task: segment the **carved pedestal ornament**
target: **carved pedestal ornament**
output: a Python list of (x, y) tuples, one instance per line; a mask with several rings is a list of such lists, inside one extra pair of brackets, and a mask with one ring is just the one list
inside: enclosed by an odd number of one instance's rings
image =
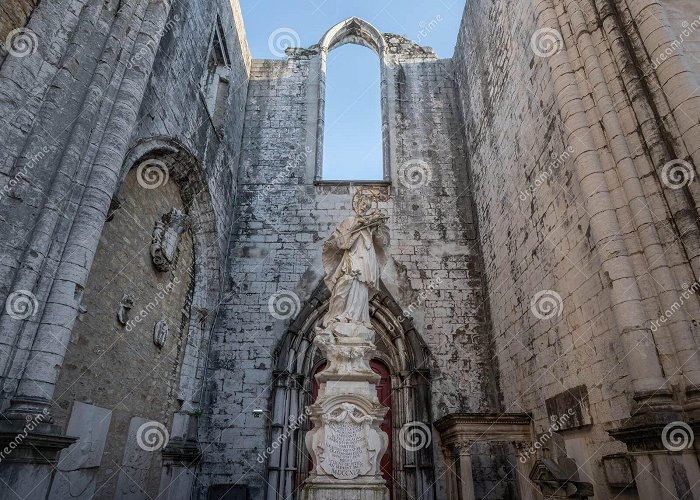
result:
[(157, 347), (162, 348), (165, 344), (167, 340), (169, 329), (168, 324), (166, 320), (161, 320), (156, 322), (154, 326), (153, 341)]
[(376, 353), (375, 332), (370, 322), (369, 311), (369, 299), (378, 291), (380, 271), (385, 261), (384, 248), (388, 242), (387, 215), (379, 209), (377, 195), (370, 190), (360, 189), (353, 199), (354, 216), (344, 219), (324, 245), (323, 256), (326, 283), (331, 292), (329, 309), (313, 341), (326, 357), (327, 367), (316, 376), (319, 388), (317, 401), (307, 409), (314, 426), (306, 435), (306, 446), (315, 465), (305, 484), (303, 496), (304, 500), (329, 500), (351, 498), (359, 500), (388, 500), (389, 492), (381, 473), (380, 462), (387, 448), (389, 436), (379, 428), (388, 409), (380, 404), (376, 392), (376, 385), (380, 378), (370, 367), (370, 361)]
[(181, 234), (187, 229), (189, 221), (188, 216), (176, 208), (174, 208), (162, 216), (161, 220), (157, 221), (152, 236), (152, 242), (150, 247), (150, 251), (153, 263), (157, 270), (163, 272), (174, 270), (176, 266), (178, 254), (178, 245)]

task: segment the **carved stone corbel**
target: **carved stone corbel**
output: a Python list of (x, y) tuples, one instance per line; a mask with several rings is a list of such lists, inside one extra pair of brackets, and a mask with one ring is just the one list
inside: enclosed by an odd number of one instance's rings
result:
[(174, 208), (162, 216), (161, 220), (156, 222), (152, 235), (152, 242), (150, 247), (150, 251), (153, 263), (157, 270), (163, 272), (174, 270), (176, 266), (179, 252), (178, 245), (181, 234), (187, 229), (189, 222), (189, 217), (180, 210)]
[(124, 326), (128, 324), (129, 318), (129, 312), (133, 307), (134, 303), (134, 299), (132, 295), (128, 294), (124, 294), (119, 304), (119, 308), (117, 314), (117, 318), (119, 323)]

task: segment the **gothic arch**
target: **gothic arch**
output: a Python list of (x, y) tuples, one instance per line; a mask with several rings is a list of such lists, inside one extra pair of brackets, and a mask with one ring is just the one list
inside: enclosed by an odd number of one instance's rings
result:
[(309, 102), (310, 109), (317, 109), (317, 126), (314, 134), (313, 130), (309, 133), (307, 145), (307, 149), (316, 153), (309, 158), (315, 159), (313, 170), (315, 183), (323, 180), (323, 143), (325, 124), (326, 82), (327, 60), (328, 53), (334, 49), (349, 43), (361, 45), (374, 51), (379, 58), (381, 81), (380, 87), (381, 99), (382, 137), (383, 149), (383, 181), (391, 182), (391, 164), (392, 126), (389, 119), (390, 114), (389, 105), (389, 73), (388, 48), (384, 35), (368, 22), (358, 18), (352, 17), (335, 25), (326, 32), (317, 45), (316, 70), (319, 79), (316, 91), (309, 92), (309, 98), (317, 102)]
[(149, 161), (160, 161), (168, 168), (168, 182), (176, 182), (191, 223), (189, 229), (192, 237), (194, 249), (194, 266), (193, 287), (188, 330), (188, 340), (180, 374), (177, 399), (182, 403), (181, 413), (186, 415), (197, 409), (199, 404), (203, 385), (206, 354), (208, 347), (208, 335), (214, 320), (213, 312), (218, 303), (220, 286), (219, 244), (217, 234), (216, 218), (208, 186), (206, 174), (201, 163), (188, 148), (176, 140), (168, 137), (153, 137), (138, 142), (127, 153), (120, 174), (120, 181), (114, 194), (116, 196), (123, 181), (130, 171)]
[(353, 43), (362, 45), (375, 51), (381, 59), (384, 55), (387, 46), (382, 33), (368, 22), (358, 18), (353, 17), (339, 23), (326, 32), (319, 42), (319, 46), (325, 53), (348, 43)]
[[(304, 445), (304, 437), (311, 423), (300, 417), (311, 402), (312, 376), (323, 361), (322, 353), (313, 345), (314, 331), (327, 311), (330, 294), (324, 283), (321, 283), (276, 347), (273, 357), (273, 385), (270, 403), (269, 451), (267, 455), (268, 481), (267, 500), (296, 499), (309, 470), (309, 458)], [(411, 422), (421, 422), (431, 426), (429, 350), (409, 320), (399, 321), (401, 310), (387, 292), (383, 291), (370, 300), (371, 321), (377, 333), (376, 344), (379, 352), (376, 357), (390, 369), (393, 395), (392, 400), (393, 459), (392, 472), (394, 483), (393, 500), (404, 500), (412, 498), (434, 499), (434, 472), (431, 446), (411, 453), (400, 445), (399, 434), (403, 426)], [(290, 424), (301, 421), (298, 430)]]

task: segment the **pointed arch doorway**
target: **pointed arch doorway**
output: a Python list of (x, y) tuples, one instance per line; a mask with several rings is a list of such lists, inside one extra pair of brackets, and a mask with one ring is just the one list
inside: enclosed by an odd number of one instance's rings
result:
[[(371, 322), (376, 332), (377, 354), (372, 367), (382, 376), (378, 389), (380, 400), (388, 402), (389, 409), (383, 427), (390, 437), (390, 446), (381, 465), (390, 482), (392, 500), (435, 499), (433, 456), (433, 448), (429, 447), (414, 451), (404, 449), (400, 444), (399, 433), (404, 425), (416, 421), (431, 425), (429, 354), (427, 347), (409, 321), (398, 321), (402, 311), (385, 291), (370, 301)], [(325, 360), (320, 352), (313, 344), (314, 332), (328, 308), (329, 292), (322, 282), (275, 349), (268, 435), (269, 446), (275, 443), (278, 448), (267, 457), (267, 500), (294, 500), (300, 498), (304, 482), (310, 470), (310, 459), (304, 445), (304, 438), (311, 424), (303, 417), (304, 410), (315, 399), (314, 375), (321, 370)]]

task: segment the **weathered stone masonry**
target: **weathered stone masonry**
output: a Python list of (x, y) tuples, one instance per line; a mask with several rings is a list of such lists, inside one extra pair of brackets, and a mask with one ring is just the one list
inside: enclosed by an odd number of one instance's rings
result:
[[(357, 183), (322, 181), (326, 53), (345, 43), (360, 43), (376, 52), (381, 71), (384, 180), (373, 184), (390, 216), (391, 258), (382, 278), (382, 292), (371, 301), (372, 320), (379, 335), (379, 360), (389, 368), (392, 387), (392, 498), (554, 498), (564, 490), (601, 499), (700, 498), (700, 473), (694, 448), (671, 452), (662, 438), (665, 426), (682, 424), (697, 432), (700, 373), (697, 330), (700, 307), (693, 286), (700, 273), (699, 183), (691, 181), (700, 158), (700, 8), (692, 0), (472, 0), (467, 3), (453, 58), (439, 60), (431, 50), (354, 18), (335, 25), (313, 47), (288, 49), (286, 60), (250, 60), (238, 2), (41, 0), (4, 2), (0, 9), (0, 42), (14, 29), (30, 30), (35, 40), (21, 56), (0, 49), (0, 299), (1, 451), (31, 421), (41, 421), (0, 463), (2, 497), (62, 499), (66, 491), (101, 498), (277, 498), (295, 497), (309, 469), (303, 439), (309, 422), (290, 427), (311, 401), (314, 374), (324, 360), (310, 343), (329, 298), (322, 281), (321, 244), (349, 212)], [(157, 267), (150, 254), (155, 224), (172, 209), (182, 210), (188, 221), (175, 241), (180, 254), (172, 270)], [(140, 428), (154, 424), (168, 430), (169, 445), (151, 452), (138, 442)], [(430, 429), (430, 444), (414, 452), (401, 443), (404, 428), (418, 423)], [(120, 318), (147, 310), (145, 322), (128, 331)], [(7, 308), (19, 296), (31, 308), (24, 320)], [(179, 284), (153, 307), (157, 291), (176, 278)], [(553, 313), (536, 307), (543, 298), (556, 306)], [(669, 176), (669, 166), (680, 168), (686, 178)]]

